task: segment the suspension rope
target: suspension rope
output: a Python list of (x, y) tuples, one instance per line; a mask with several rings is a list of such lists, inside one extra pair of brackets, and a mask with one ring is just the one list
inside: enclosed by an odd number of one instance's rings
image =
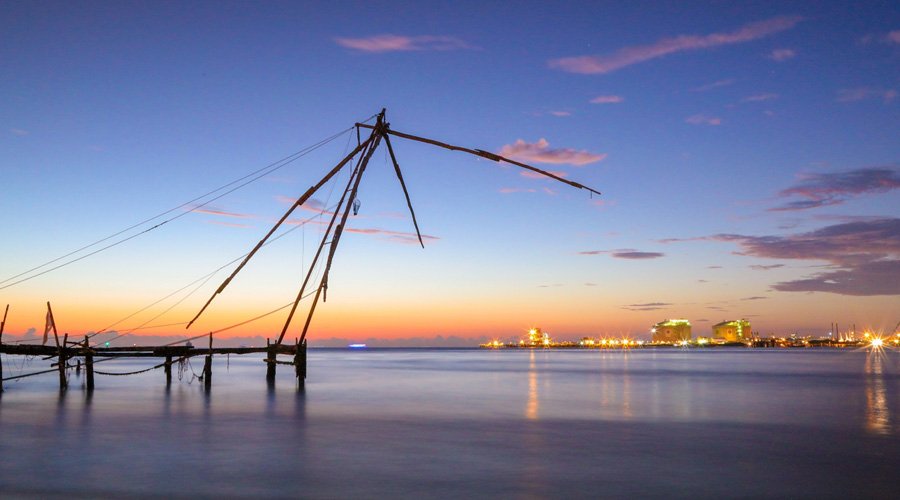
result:
[[(274, 172), (329, 143), (342, 135), (351, 131), (355, 127), (349, 127), (312, 145), (226, 184), (195, 198), (91, 243), (68, 253), (10, 277), (0, 281), (0, 291), (35, 278), (79, 261), (108, 249), (124, 243), (182, 217)], [(187, 207), (196, 202), (230, 187), (235, 186), (216, 196), (175, 216), (165, 220), (145, 230), (107, 245), (87, 254), (72, 259), (37, 273), (31, 273), (74, 255), (178, 210)], [(370, 121), (375, 115), (365, 120)]]

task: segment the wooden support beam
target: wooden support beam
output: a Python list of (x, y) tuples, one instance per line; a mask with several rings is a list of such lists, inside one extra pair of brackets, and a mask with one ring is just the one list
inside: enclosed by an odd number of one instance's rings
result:
[(409, 194), (406, 186), (397, 160), (388, 135), (383, 133), (383, 137), (395, 169), (395, 172), (401, 185), (412, 219), (420, 244), (424, 249), (424, 244), (414, 211), (411, 202)]
[[(68, 336), (67, 332), (64, 336), (64, 341), (62, 345), (58, 345), (58, 363), (60, 390), (63, 391), (67, 389), (66, 364), (68, 358), (64, 346)], [(48, 304), (49, 307), (49, 301)]]
[(206, 356), (205, 360), (204, 373), (204, 385), (206, 390), (209, 390), (211, 388), (212, 368), (212, 352), (213, 336), (211, 332), (209, 335), (209, 345), (210, 353)]
[(167, 387), (171, 385), (172, 375), (172, 355), (166, 355), (165, 360), (165, 364), (164, 368), (166, 380)]
[(93, 357), (93, 353), (89, 345), (89, 341), (87, 336), (85, 336), (84, 343), (85, 354), (86, 384), (86, 388), (89, 392), (94, 390), (94, 380)]
[(275, 349), (270, 345), (270, 341), (267, 337), (267, 356), (266, 360), (267, 364), (267, 368), (266, 379), (270, 382), (274, 382), (276, 374), (276, 369), (277, 353)]
[[(5, 310), (2, 321), (0, 321), (0, 345), (2, 345), (2, 337), (8, 313), (9, 308), (9, 304), (7, 304)], [(4, 389), (3, 388), (3, 375), (2, 356), (0, 356), (0, 393), (2, 393)]]
[[(482, 150), (476, 149), (472, 149), (456, 146), (430, 139), (396, 131), (388, 128), (387, 133), (396, 136), (415, 141), (433, 145), (455, 151), (460, 151), (498, 162), (503, 161), (535, 172), (558, 181), (580, 189), (585, 189), (594, 194), (600, 195), (600, 192), (577, 182), (571, 181), (563, 178), (544, 170)], [(372, 129), (374, 126), (358, 123), (356, 125), (360, 127)]]
[(210, 304), (215, 297), (223, 291), (232, 280), (280, 226), (290, 215), (293, 211), (304, 203), (319, 189), (325, 184), (335, 175), (360, 151), (369, 144), (369, 139), (356, 148), (342, 160), (315, 185), (309, 188), (287, 211), (282, 217), (246, 256), (234, 271), (223, 282), (197, 314), (187, 325), (186, 329), (190, 327), (200, 316)]
[[(344, 204), (348, 203), (347, 198), (350, 192), (353, 181), (360, 173), (360, 167), (368, 151), (364, 150), (352, 172), (345, 188), (331, 218), (314, 257), (309, 266), (307, 273), (286, 319), (282, 330), (275, 344), (280, 345), (291, 323), (299, 303), (303, 297), (304, 293), (326, 244), (334, 229), (337, 216)], [(372, 145), (373, 132), (366, 142), (370, 145)]]
[(306, 341), (304, 340), (302, 344), (297, 339), (296, 344), (296, 350), (294, 358), (295, 373), (298, 382), (301, 386), (305, 384), (305, 382), (307, 371), (307, 362)]
[[(300, 337), (301, 342), (305, 340), (314, 313), (320, 296), (323, 292), (327, 294), (328, 279), (334, 256), (347, 221), (349, 216), (352, 203), (347, 203), (342, 216), (341, 221), (336, 227), (329, 253), (319, 286), (316, 292)], [(360, 183), (369, 161), (372, 155), (377, 148), (384, 133), (384, 109), (378, 117), (374, 133), (374, 141), (372, 146), (365, 155), (361, 164), (349, 200), (353, 201), (356, 197)]]

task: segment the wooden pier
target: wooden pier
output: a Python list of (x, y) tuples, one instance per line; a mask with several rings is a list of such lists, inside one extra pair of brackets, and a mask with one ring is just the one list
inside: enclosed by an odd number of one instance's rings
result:
[[(3, 378), (3, 364), (0, 356), (0, 392), (3, 392), (3, 382), (55, 372), (59, 373), (60, 391), (68, 388), (68, 373), (70, 369), (85, 370), (85, 389), (91, 392), (95, 386), (95, 374), (106, 375), (134, 375), (159, 369), (163, 369), (166, 384), (170, 386), (172, 379), (172, 366), (193, 357), (204, 356), (204, 366), (201, 378), (207, 391), (212, 387), (212, 359), (214, 355), (266, 353), (266, 357), (262, 361), (266, 363), (266, 381), (274, 383), (277, 365), (293, 365), (299, 388), (304, 386), (306, 375), (307, 343), (297, 341), (294, 345), (269, 343), (264, 347), (212, 347), (212, 338), (207, 349), (181, 345), (159, 346), (104, 347), (90, 345), (87, 339), (82, 342), (70, 342), (65, 334), (61, 346), (32, 344), (3, 344), (0, 336), (0, 354), (39, 357), (46, 359), (57, 358), (50, 369)], [(132, 372), (114, 373), (97, 370), (95, 365), (100, 362), (126, 358), (157, 358), (163, 362), (153, 366)], [(279, 355), (290, 356), (290, 361), (277, 359)]]

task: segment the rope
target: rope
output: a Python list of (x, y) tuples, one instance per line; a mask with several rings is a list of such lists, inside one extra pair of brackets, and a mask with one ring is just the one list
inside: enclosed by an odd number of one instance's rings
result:
[[(238, 261), (244, 258), (248, 254), (243, 254), (209, 273), (174, 291), (164, 297), (141, 309), (92, 334), (87, 334), (88, 338), (101, 334), (118, 324), (158, 304), (193, 285), (201, 281), (204, 281), (199, 286), (166, 310), (137, 327), (126, 329), (127, 331), (105, 341), (108, 342), (117, 339), (129, 334), (135, 330), (176, 326), (187, 324), (187, 322), (174, 323), (163, 325), (145, 326), (150, 322), (162, 316), (181, 303), (195, 293), (212, 278), (215, 274)], [(263, 245), (264, 247), (286, 236), (292, 232), (320, 217), (328, 208), (323, 208), (320, 212), (301, 221), (282, 233), (272, 238)], [(174, 343), (180, 343), (200, 337), (195, 337)], [(99, 342), (93, 344), (98, 346)]]
[[(220, 187), (170, 209), (82, 247), (13, 276), (0, 281), (0, 291), (35, 278), (74, 263), (121, 244), (160, 227), (165, 224), (180, 218), (221, 198), (251, 183), (276, 171), (321, 147), (355, 128), (350, 127), (316, 143)], [(190, 205), (238, 183), (238, 185), (182, 213), (161, 222), (145, 230), (107, 245), (89, 253), (64, 262), (58, 265), (37, 273), (27, 276), (28, 274), (102, 243), (159, 218)], [(27, 277), (13, 281), (22, 276)], [(366, 121), (372, 120), (370, 116)]]

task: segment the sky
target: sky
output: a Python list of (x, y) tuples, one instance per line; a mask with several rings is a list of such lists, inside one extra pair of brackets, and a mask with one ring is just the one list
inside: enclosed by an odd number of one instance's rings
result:
[[(308, 336), (312, 345), (469, 345), (486, 338), (516, 339), (535, 326), (560, 339), (615, 336), (649, 339), (652, 324), (670, 318), (690, 319), (695, 336), (708, 335), (714, 323), (745, 317), (761, 335), (827, 335), (833, 327), (890, 333), (900, 318), (900, 9), (892, 2), (276, 2), (86, 2), (4, 1), (0, 6), (0, 303), (10, 305), (4, 339), (42, 334), (49, 300), (60, 333), (129, 342), (188, 337), (231, 327), (292, 303), (348, 176), (344, 170), (295, 213), (188, 330), (184, 327), (238, 263), (297, 199), (357, 145), (353, 125), (385, 109), (391, 129), (512, 158), (597, 189), (601, 197), (508, 165), (396, 137), (392, 140), (426, 246), (418, 246), (405, 200), (384, 146), (376, 150), (360, 186), (360, 213), (352, 218), (335, 256), (326, 301), (318, 305)], [(280, 333), (288, 311), (283, 310), (216, 334), (217, 342), (255, 342)], [(286, 338), (299, 337), (310, 300), (304, 300)], [(265, 173), (254, 182), (231, 184), (255, 172)]]

